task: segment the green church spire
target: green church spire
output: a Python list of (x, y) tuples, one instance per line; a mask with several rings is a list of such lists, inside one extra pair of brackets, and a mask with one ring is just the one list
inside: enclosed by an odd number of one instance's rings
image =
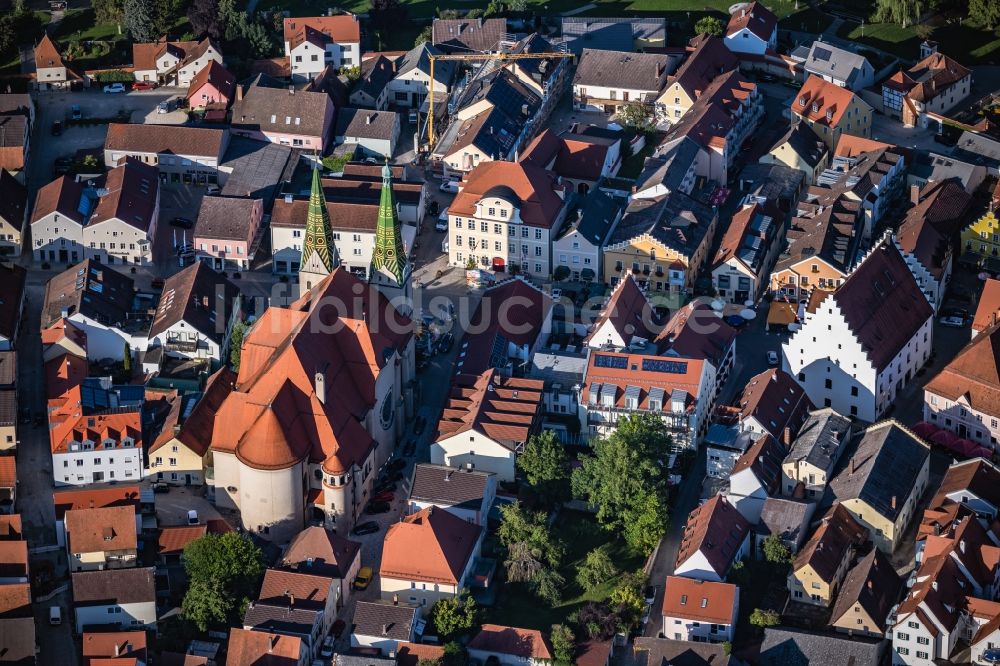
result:
[(378, 214), (375, 244), (371, 264), (371, 272), (373, 276), (379, 271), (387, 277), (392, 276), (399, 285), (404, 284), (407, 262), (399, 223), (397, 219), (395, 203), (392, 188), (392, 171), (387, 160), (382, 170), (382, 183), (380, 204)]
[(322, 275), (330, 274), (339, 263), (339, 257), (333, 239), (329, 214), (320, 181), (319, 169), (314, 169), (306, 223), (305, 237), (303, 243), (300, 270), (311, 274)]

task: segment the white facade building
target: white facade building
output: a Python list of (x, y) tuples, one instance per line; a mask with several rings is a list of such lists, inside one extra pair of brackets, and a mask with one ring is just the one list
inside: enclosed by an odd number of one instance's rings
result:
[(284, 54), (288, 57), (293, 80), (301, 81), (315, 79), (329, 64), (338, 69), (342, 67), (359, 67), (361, 63), (360, 32), (358, 18), (351, 14), (333, 16), (286, 18), (284, 22)]

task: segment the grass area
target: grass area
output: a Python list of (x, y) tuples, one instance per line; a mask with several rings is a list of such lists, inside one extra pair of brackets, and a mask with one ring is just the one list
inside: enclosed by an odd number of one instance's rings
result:
[(90, 9), (76, 9), (67, 11), (62, 20), (56, 27), (53, 37), (58, 41), (78, 40), (83, 41), (116, 41), (125, 37), (119, 34), (118, 26), (114, 24), (97, 24), (94, 11)]
[(626, 158), (623, 162), (618, 174), (619, 178), (633, 179), (637, 178), (642, 170), (645, 158), (651, 156), (655, 148), (657, 142), (651, 139), (647, 138), (646, 146), (639, 152)]
[(819, 34), (825, 31), (834, 20), (828, 14), (813, 8), (809, 7), (790, 14), (779, 21), (779, 29), (815, 33)]
[(606, 600), (618, 582), (617, 578), (594, 590), (586, 593), (575, 581), (576, 569), (588, 552), (605, 543), (610, 543), (612, 559), (621, 570), (634, 571), (641, 567), (645, 558), (631, 549), (611, 532), (605, 531), (597, 526), (595, 518), (591, 514), (563, 510), (554, 527), (555, 535), (565, 543), (567, 550), (563, 565), (558, 572), (567, 580), (563, 602), (551, 608), (536, 598), (523, 584), (511, 583), (501, 583), (503, 587), (494, 606), (488, 610), (488, 622), (548, 631), (553, 624), (566, 622), (569, 615), (587, 602)]
[[(963, 25), (953, 23), (939, 26), (934, 29), (930, 38), (938, 42), (940, 50), (966, 65), (977, 64), (992, 64), (1000, 62), (1000, 40), (994, 31), (980, 29), (966, 21)], [(919, 56), (919, 45), (923, 40), (918, 36), (914, 26), (903, 27), (897, 24), (860, 24), (845, 22), (838, 31), (838, 35), (846, 39), (870, 45), (909, 60), (916, 60)]]

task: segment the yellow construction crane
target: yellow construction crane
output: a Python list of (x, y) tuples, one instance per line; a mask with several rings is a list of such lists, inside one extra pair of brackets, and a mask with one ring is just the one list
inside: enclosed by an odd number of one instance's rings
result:
[(435, 62), (439, 60), (444, 61), (480, 61), (497, 60), (502, 62), (531, 59), (562, 58), (573, 58), (574, 54), (567, 52), (541, 52), (539, 53), (500, 53), (490, 54), (482, 53), (468, 54), (428, 55), (430, 63), (430, 100), (428, 124), (428, 144), (431, 150), (435, 141), (434, 130), (435, 115), (434, 110), (434, 76)]

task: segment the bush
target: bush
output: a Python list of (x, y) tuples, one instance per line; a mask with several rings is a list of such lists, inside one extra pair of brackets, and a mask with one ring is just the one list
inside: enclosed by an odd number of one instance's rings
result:
[(132, 83), (136, 80), (134, 76), (131, 72), (127, 72), (120, 70), (109, 70), (96, 73), (94, 77), (97, 82), (101, 84), (118, 83)]
[(605, 544), (589, 552), (578, 568), (576, 577), (578, 582), (585, 591), (592, 591), (615, 576), (618, 572), (610, 556), (608, 546)]
[(755, 608), (751, 614), (749, 620), (751, 625), (764, 628), (778, 625), (780, 622), (780, 616), (776, 611), (769, 609), (765, 609)]

